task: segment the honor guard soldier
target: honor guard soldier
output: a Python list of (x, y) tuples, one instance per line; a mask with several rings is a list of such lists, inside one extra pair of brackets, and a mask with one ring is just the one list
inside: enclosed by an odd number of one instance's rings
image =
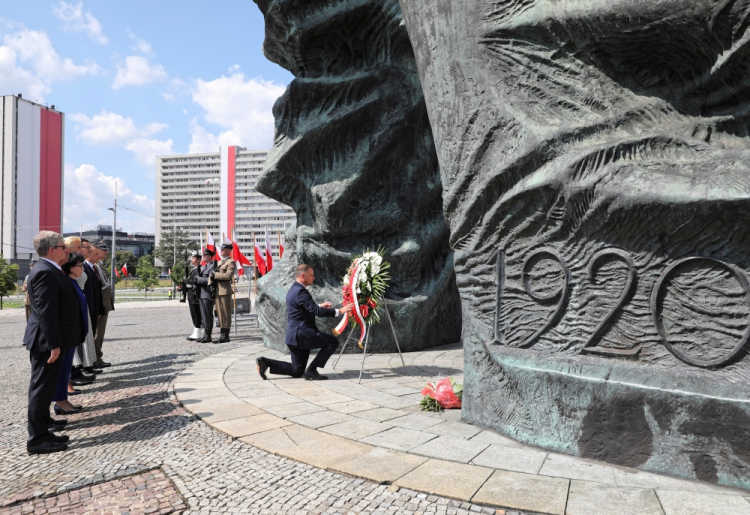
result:
[(200, 273), (200, 266), (201, 256), (198, 251), (194, 251), (191, 255), (191, 263), (193, 267), (184, 281), (187, 292), (187, 300), (194, 329), (192, 334), (186, 339), (190, 341), (198, 341), (202, 339), (202, 328), (203, 326), (199, 301), (200, 295), (200, 290), (198, 286), (197, 279)]
[(236, 263), (231, 257), (233, 246), (231, 243), (223, 243), (220, 248), (220, 254), (222, 258), (218, 266), (213, 275), (213, 282), (215, 282), (217, 287), (216, 300), (216, 308), (221, 329), (221, 335), (218, 341), (220, 343), (225, 343), (230, 341), (229, 334), (231, 326), (232, 308), (232, 301), (234, 290), (234, 276), (236, 268)]
[(214, 252), (207, 248), (203, 251), (203, 259), (206, 264), (199, 267), (199, 271), (195, 279), (199, 291), (198, 295), (200, 311), (204, 329), (204, 336), (198, 341), (201, 343), (212, 343), (212, 339), (211, 335), (214, 322), (213, 312), (215, 296), (215, 285), (212, 283), (211, 278), (215, 270), (214, 260)]

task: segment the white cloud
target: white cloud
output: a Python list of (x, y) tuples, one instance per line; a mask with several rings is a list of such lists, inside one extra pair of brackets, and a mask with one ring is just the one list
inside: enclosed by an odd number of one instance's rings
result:
[(0, 89), (8, 93), (21, 93), (33, 100), (43, 102), (45, 95), (51, 92), (51, 84), (60, 81), (71, 80), (82, 76), (97, 74), (100, 68), (94, 63), (87, 63), (83, 65), (74, 64), (71, 59), (61, 58), (55, 51), (47, 34), (43, 31), (34, 31), (22, 27), (14, 33), (4, 35), (3, 44), (0, 48)]
[(172, 138), (164, 141), (154, 139), (138, 138), (125, 145), (126, 149), (134, 153), (139, 162), (147, 166), (155, 167), (155, 157), (158, 155), (167, 155), (173, 153), (172, 149), (173, 143)]
[(142, 128), (138, 128), (132, 118), (123, 116), (119, 114), (102, 110), (99, 114), (89, 117), (80, 113), (69, 114), (69, 118), (79, 126), (79, 135), (87, 144), (100, 145), (116, 144), (140, 138), (148, 137), (167, 128), (168, 125), (160, 123), (151, 123)]
[(146, 41), (141, 39), (134, 33), (129, 29), (126, 28), (126, 33), (128, 34), (129, 38), (135, 41), (135, 46), (131, 48), (144, 54), (148, 55), (152, 53), (151, 45)]
[(81, 65), (75, 65), (70, 58), (61, 59), (55, 51), (47, 34), (43, 31), (38, 31), (23, 29), (14, 33), (4, 36), (4, 44), (16, 53), (19, 60), (29, 62), (39, 78), (49, 81), (57, 81), (70, 80), (78, 77), (98, 73), (98, 66), (92, 63)]
[(17, 54), (7, 46), (0, 46), (0, 89), (6, 93), (21, 93), (27, 98), (43, 102), (45, 96), (51, 92), (50, 86), (27, 70), (17, 66)]
[(196, 80), (193, 88), (192, 99), (205, 110), (205, 120), (216, 125), (225, 130), (216, 135), (208, 132), (194, 120), (190, 125), (192, 140), (189, 152), (210, 147), (213, 152), (221, 145), (237, 144), (250, 148), (270, 148), (274, 133), (274, 122), (272, 107), (276, 100), (286, 89), (285, 85), (257, 78), (249, 79), (234, 66), (229, 69), (233, 72), (230, 77), (223, 76), (212, 81)]
[(140, 86), (153, 82), (163, 80), (167, 78), (167, 74), (164, 68), (161, 64), (152, 65), (147, 58), (140, 56), (129, 56), (125, 58), (124, 66), (120, 64), (117, 65), (117, 72), (112, 86), (115, 90), (127, 85)]
[[(129, 203), (136, 204), (141, 212), (152, 215), (154, 203), (147, 196), (133, 194), (122, 178), (104, 175), (94, 165), (86, 164), (76, 167), (66, 163), (65, 168), (65, 189), (64, 224), (67, 229), (77, 229), (81, 224), (85, 228), (92, 228), (99, 224), (112, 224), (112, 212), (106, 209), (113, 206), (114, 189), (117, 182), (118, 203), (125, 205)], [(118, 226), (130, 231), (137, 231), (154, 232), (154, 222), (152, 218), (125, 210), (118, 210)]]
[(189, 154), (198, 153), (217, 152), (220, 146), (219, 139), (217, 136), (210, 133), (204, 128), (199, 125), (196, 119), (193, 119), (190, 123), (189, 128), (192, 138), (188, 151)]
[(108, 40), (102, 33), (102, 28), (100, 22), (89, 12), (83, 12), (82, 5), (82, 1), (75, 5), (61, 1), (53, 10), (54, 15), (65, 23), (64, 29), (86, 33), (92, 41), (102, 44), (106, 44)]

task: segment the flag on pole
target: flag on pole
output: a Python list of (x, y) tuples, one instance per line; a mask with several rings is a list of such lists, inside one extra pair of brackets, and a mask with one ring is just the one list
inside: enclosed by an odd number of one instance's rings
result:
[(284, 248), (284, 235), (279, 232), (278, 236), (279, 242), (279, 256), (280, 260), (283, 256)]
[(258, 270), (261, 275), (265, 275), (266, 271), (266, 261), (265, 257), (262, 253), (257, 244), (255, 235), (253, 235), (254, 245), (254, 256)]
[(124, 264), (121, 270), (121, 271), (126, 278), (128, 275), (127, 264)]
[(114, 268), (116, 269), (114, 269), (116, 277), (119, 278), (120, 276), (118, 269)]
[(210, 250), (214, 253), (214, 257), (213, 260), (215, 261), (219, 261), (221, 260), (215, 245), (214, 242), (212, 235), (210, 231), (206, 230), (207, 235), (206, 242), (206, 248)]
[(170, 275), (171, 277), (172, 273), (171, 268), (170, 267), (168, 271), (168, 275)]
[(237, 268), (238, 272), (238, 276), (243, 276), (245, 272), (244, 271), (244, 265), (250, 266), (251, 264), (249, 260), (243, 255), (238, 246), (234, 234), (232, 234), (233, 238), (232, 238), (231, 242), (233, 246), (232, 253), (232, 259), (239, 265)]
[(273, 263), (272, 250), (268, 233), (268, 229), (266, 226), (265, 231), (265, 239), (266, 261), (266, 268), (267, 272), (271, 271), (273, 267)]

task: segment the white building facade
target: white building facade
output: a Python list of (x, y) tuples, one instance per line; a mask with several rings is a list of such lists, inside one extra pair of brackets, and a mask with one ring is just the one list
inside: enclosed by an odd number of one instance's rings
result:
[(33, 246), (33, 239), (40, 230), (49, 230), (62, 233), (63, 211), (64, 157), (64, 113), (26, 100), (19, 95), (0, 96), (0, 254), (13, 263), (28, 264), (28, 260), (36, 256)]
[(224, 236), (231, 237), (232, 231), (242, 252), (251, 260), (253, 253), (253, 235), (257, 240), (259, 247), (264, 248), (265, 232), (267, 228), (274, 258), (278, 260), (279, 252), (278, 238), (292, 222), (296, 221), (296, 215), (292, 209), (256, 191), (255, 186), (266, 162), (267, 150), (247, 150), (237, 146), (228, 146), (215, 153), (156, 156), (156, 245), (160, 240), (162, 234), (176, 228), (186, 230), (195, 242), (205, 241), (205, 230), (209, 230), (218, 245)]

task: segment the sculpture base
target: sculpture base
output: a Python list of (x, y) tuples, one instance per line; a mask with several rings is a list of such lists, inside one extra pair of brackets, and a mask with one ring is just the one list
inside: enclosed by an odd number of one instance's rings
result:
[[(405, 298), (386, 293), (389, 300), (389, 310), (402, 352), (416, 351), (457, 342), (461, 336), (461, 310), (452, 260), (448, 259), (441, 275), (430, 285), (430, 289)], [(294, 279), (294, 271), (299, 261), (311, 264), (316, 272), (316, 283), (308, 288), (316, 302), (331, 301), (336, 307), (341, 305), (341, 284), (332, 285), (320, 279), (333, 274), (325, 272), (333, 257), (331, 251), (309, 243), (304, 246), (295, 241), (296, 229), (290, 229), (286, 236), (287, 248), (284, 256), (270, 273), (259, 280), (255, 307), (266, 347), (286, 352), (285, 337), (287, 319), (286, 306), (286, 295)], [(397, 349), (392, 330), (383, 313), (379, 324), (372, 327), (368, 347), (368, 353), (396, 353)], [(339, 318), (318, 318), (316, 322), (321, 331), (330, 334), (339, 321)], [(345, 353), (362, 353), (355, 342), (350, 342)], [(350, 325), (338, 339), (343, 346), (351, 329)], [(338, 273), (343, 273), (346, 268), (341, 266)], [(351, 262), (351, 255), (346, 255), (346, 261)]]
[(646, 369), (638, 365), (584, 356), (555, 358), (548, 353), (521, 350), (491, 344), (492, 353), (484, 344), (465, 342), (465, 380), (462, 415), (465, 421), (494, 429), (522, 442), (547, 449), (643, 470), (716, 483), (750, 490), (750, 476), (747, 472), (750, 461), (750, 388), (747, 384), (722, 384), (704, 373), (686, 373), (684, 369)]

